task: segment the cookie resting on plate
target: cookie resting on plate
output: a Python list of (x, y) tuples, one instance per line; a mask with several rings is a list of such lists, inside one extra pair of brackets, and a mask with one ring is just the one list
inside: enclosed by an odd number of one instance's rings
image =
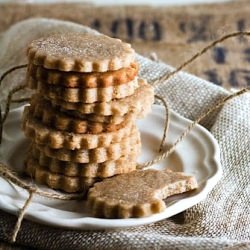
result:
[(169, 170), (162, 171), (153, 169), (148, 170), (139, 170), (106, 179), (99, 183), (96, 183), (89, 191), (87, 201), (88, 199), (88, 204), (94, 216), (109, 218), (119, 218), (142, 217), (149, 216), (156, 213), (162, 212), (167, 207), (163, 200), (170, 196), (186, 192), (197, 188), (198, 187), (196, 179), (192, 176), (188, 176), (181, 172), (173, 172)]

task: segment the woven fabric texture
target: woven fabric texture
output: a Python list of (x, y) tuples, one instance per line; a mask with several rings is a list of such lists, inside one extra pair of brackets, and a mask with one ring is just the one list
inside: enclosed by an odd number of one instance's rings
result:
[[(202, 124), (212, 132), (220, 144), (223, 170), (223, 177), (209, 195), (206, 200), (176, 216), (151, 225), (117, 231), (76, 231), (39, 225), (30, 221), (24, 220), (16, 241), (23, 245), (45, 249), (210, 249), (250, 249), (250, 134), (250, 94), (245, 94), (225, 104), (223, 108), (203, 121)], [(206, 81), (186, 73), (181, 72), (166, 83), (161, 83), (156, 89), (156, 93), (166, 98), (173, 110), (188, 118), (193, 120), (229, 92)], [(17, 24), (1, 35), (0, 46), (0, 73), (11, 66), (26, 63), (25, 48), (32, 39), (58, 31), (65, 31), (94, 32), (87, 28), (73, 23), (47, 19), (30, 19)], [(166, 64), (154, 62), (141, 56), (137, 55), (137, 59), (141, 66), (140, 75), (149, 81), (155, 79), (172, 70), (172, 68)], [(0, 215), (0, 239), (7, 240), (13, 229), (17, 218), (1, 210)], [(1, 89), (1, 98), (2, 104), (9, 88), (24, 81), (24, 72), (21, 70), (8, 76)]]

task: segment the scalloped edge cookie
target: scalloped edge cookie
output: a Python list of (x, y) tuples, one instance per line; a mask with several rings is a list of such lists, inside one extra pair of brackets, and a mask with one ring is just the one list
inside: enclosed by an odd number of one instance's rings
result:
[[(93, 113), (89, 114), (83, 114), (79, 113), (76, 111), (71, 111), (63, 110), (62, 112), (70, 115), (73, 117), (81, 119), (85, 119), (89, 121), (93, 121), (97, 122), (113, 124), (119, 124), (123, 122), (124, 120), (129, 119), (130, 116), (132, 121), (138, 118), (143, 118), (146, 112), (146, 111), (149, 112), (149, 110), (147, 110), (143, 113), (137, 114), (135, 112), (131, 112), (127, 113), (122, 116), (116, 115), (111, 115), (107, 116), (103, 115), (97, 115)], [(149, 108), (151, 111), (150, 107)]]
[(137, 170), (130, 173), (119, 175), (106, 179), (101, 182), (97, 183), (89, 190), (87, 200), (88, 205), (94, 216), (108, 218), (127, 218), (136, 217), (136, 218), (149, 216), (153, 214), (161, 212), (165, 210), (166, 206), (165, 202), (163, 200), (170, 196), (186, 192), (197, 188), (198, 186), (196, 179), (192, 176), (188, 176), (181, 172), (173, 172), (169, 170), (161, 171), (153, 169), (146, 170)]
[(97, 122), (86, 120), (86, 116), (81, 119), (73, 116), (66, 113), (62, 113), (58, 108), (54, 108), (48, 100), (34, 96), (30, 101), (29, 112), (31, 112), (34, 117), (41, 121), (45, 125), (58, 130), (63, 131), (81, 134), (89, 133), (92, 134), (97, 134), (107, 132), (111, 132), (116, 131), (126, 126), (130, 122), (134, 122), (137, 116), (133, 113), (128, 113), (120, 123), (111, 123)]
[(122, 42), (121, 40), (108, 37), (104, 35), (97, 35), (82, 33), (68, 33), (66, 34), (55, 34), (32, 41), (28, 47), (27, 54), (29, 62), (50, 69), (56, 69), (61, 71), (90, 72), (106, 72), (112, 70), (118, 70), (129, 66), (135, 59), (135, 53), (130, 44)]
[(132, 62), (129, 67), (120, 69), (115, 71), (109, 71), (100, 73), (100, 72), (83, 73), (75, 72), (64, 72), (56, 70), (52, 70), (44, 68), (44, 67), (32, 64), (28, 64), (27, 77), (30, 76), (37, 81), (45, 82), (49, 84), (56, 85), (73, 88), (102, 88), (124, 84), (133, 80), (136, 76), (138, 74), (139, 66), (137, 62)]
[(35, 180), (36, 183), (47, 185), (49, 188), (61, 190), (68, 193), (83, 192), (85, 195), (89, 189), (96, 182), (101, 180), (97, 178), (76, 177), (72, 177), (66, 176), (59, 174), (52, 173), (43, 167), (39, 165), (38, 161), (34, 159), (30, 159), (25, 161), (24, 166), (25, 164), (25, 173), (30, 177)]
[[(98, 115), (102, 115), (107, 116), (113, 115), (122, 116), (130, 112), (134, 112), (140, 116), (137, 117), (144, 117), (151, 110), (151, 106), (154, 102), (154, 89), (152, 85), (147, 84), (145, 80), (139, 79), (139, 87), (135, 90), (134, 94), (124, 98), (123, 99), (113, 100), (110, 102), (100, 102), (89, 104), (84, 104), (79, 102), (75, 103), (66, 102), (59, 99), (55, 99), (51, 100), (52, 104), (60, 107), (65, 110), (75, 111), (81, 114), (90, 114), (94, 113)], [(46, 96), (43, 97), (47, 98)]]
[[(99, 115), (94, 113), (86, 114), (82, 114), (74, 110), (65, 110), (59, 106), (52, 103), (50, 100), (46, 99), (46, 101), (50, 103), (53, 107), (53, 108), (57, 110), (61, 113), (73, 117), (71, 118), (75, 118), (88, 121), (102, 123), (115, 124), (119, 124), (123, 122), (130, 117), (131, 117), (131, 121), (139, 117), (143, 116), (143, 114), (150, 111), (151, 109), (151, 105), (147, 111), (146, 108), (144, 112), (145, 113), (136, 114), (135, 112), (131, 112), (127, 113), (122, 116), (116, 115), (106, 115), (108, 116), (103, 115)], [(42, 102), (44, 99), (44, 97), (38, 94), (35, 94), (31, 97), (30, 104), (33, 105), (33, 101), (34, 99), (36, 103), (38, 102)]]
[(71, 103), (75, 103), (79, 102), (84, 103), (108, 102), (114, 99), (119, 99), (124, 98), (133, 94), (138, 87), (138, 82), (137, 78), (136, 78), (130, 82), (124, 84), (102, 88), (67, 88), (53, 85), (42, 82), (38, 82), (30, 77), (28, 77), (27, 82), (28, 87), (35, 90), (41, 94), (52, 100), (57, 99), (67, 102)]
[(85, 149), (71, 150), (63, 148), (57, 149), (50, 148), (49, 146), (45, 145), (36, 144), (36, 147), (41, 151), (47, 156), (63, 161), (68, 161), (78, 163), (101, 163), (110, 160), (116, 160), (123, 156), (123, 155), (127, 155), (132, 153), (136, 150), (137, 151), (137, 147), (141, 147), (140, 132), (139, 134), (138, 130), (132, 134), (128, 137), (123, 139), (120, 143), (113, 143), (106, 147), (101, 147), (90, 149)]
[(77, 149), (92, 149), (98, 147), (106, 147), (113, 143), (116, 143), (121, 141), (125, 138), (130, 135), (132, 131), (134, 126), (132, 122), (130, 122), (124, 127), (116, 131), (104, 133), (94, 134), (79, 134), (56, 130), (45, 125), (40, 121), (32, 116), (33, 115), (29, 112), (29, 108), (27, 105), (24, 110), (23, 115), (22, 127), (25, 134), (28, 138), (30, 138), (39, 144), (44, 144), (50, 147), (55, 149), (64, 148), (72, 150)]
[(46, 156), (43, 152), (39, 151), (36, 147), (32, 147), (32, 148), (28, 155), (27, 160), (32, 158), (38, 161), (39, 165), (47, 169), (52, 173), (61, 174), (72, 177), (76, 176), (81, 177), (101, 178), (105, 178), (119, 174), (127, 173), (136, 170), (136, 162), (137, 158), (140, 153), (141, 148), (139, 146), (134, 148), (135, 150), (130, 154), (122, 156), (119, 159), (106, 161), (102, 163), (75, 163), (67, 161), (61, 161), (57, 159)]

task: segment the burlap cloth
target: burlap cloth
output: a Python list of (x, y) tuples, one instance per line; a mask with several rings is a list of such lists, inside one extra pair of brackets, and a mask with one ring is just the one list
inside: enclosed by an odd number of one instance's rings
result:
[[(224, 174), (222, 179), (209, 195), (206, 200), (191, 208), (181, 214), (169, 219), (150, 225), (118, 231), (77, 231), (60, 228), (54, 228), (24, 220), (20, 231), (17, 237), (17, 242), (23, 245), (45, 249), (250, 249), (250, 164), (250, 95), (246, 94), (227, 103), (216, 116), (210, 117), (204, 121), (203, 125), (209, 128), (219, 143), (221, 150), (221, 156)], [(186, 73), (180, 73), (169, 81), (156, 88), (156, 92), (168, 100), (173, 110), (188, 118), (193, 119), (197, 117), (217, 100), (229, 93), (223, 89)], [(0, 38), (0, 64), (1, 74), (6, 68), (26, 62), (25, 53), (25, 48), (28, 42), (35, 38), (52, 32), (77, 30), (87, 32), (93, 32), (85, 27), (67, 22), (44, 19), (32, 19), (19, 23), (12, 27)], [(157, 63), (138, 55), (136, 56), (141, 65), (140, 75), (147, 79), (152, 80), (171, 70), (171, 66), (161, 63)], [(12, 231), (16, 221), (16, 217), (0, 211), (0, 239), (7, 241)], [(6, 80), (1, 88), (1, 99), (4, 99), (7, 89), (15, 83), (20, 84), (25, 77), (21, 69), (18, 73), (13, 74)]]
[[(239, 31), (246, 31), (250, 25), (250, 7), (249, 0), (235, 0), (221, 1), (214, 3), (206, 4), (199, 1), (202, 4), (172, 6), (156, 5), (152, 6), (140, 5), (135, 0), (135, 5), (119, 5), (107, 6), (90, 4), (85, 1), (63, 1), (59, 0), (55, 1), (38, 1), (22, 1), (4, 1), (0, 6), (0, 32), (4, 31), (12, 25), (22, 20), (33, 17), (40, 17), (53, 18), (71, 21), (90, 27), (112, 37), (118, 37), (131, 43), (136, 50), (141, 54), (147, 56), (153, 56), (175, 67), (179, 66), (180, 61), (184, 61), (191, 57), (197, 50), (202, 48), (214, 40), (230, 32)], [(241, 88), (246, 87), (249, 82), (250, 72), (249, 68), (250, 64), (250, 51), (249, 40), (244, 37), (237, 37), (220, 44), (212, 49), (191, 65), (185, 68), (185, 71), (224, 87), (228, 89), (232, 88)]]

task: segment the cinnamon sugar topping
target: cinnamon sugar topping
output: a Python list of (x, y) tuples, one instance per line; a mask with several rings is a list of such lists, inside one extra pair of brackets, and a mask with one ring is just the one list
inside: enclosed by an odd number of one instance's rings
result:
[(57, 69), (63, 71), (92, 72), (94, 71), (103, 72), (110, 70), (116, 70), (124, 67), (128, 67), (134, 60), (134, 50), (132, 49), (130, 44), (124, 43), (120, 40), (101, 35), (96, 35), (76, 33), (70, 33), (68, 34), (58, 34), (36, 40), (32, 42), (28, 48), (28, 57), (30, 61), (37, 65), (42, 65), (46, 68), (53, 69)]

